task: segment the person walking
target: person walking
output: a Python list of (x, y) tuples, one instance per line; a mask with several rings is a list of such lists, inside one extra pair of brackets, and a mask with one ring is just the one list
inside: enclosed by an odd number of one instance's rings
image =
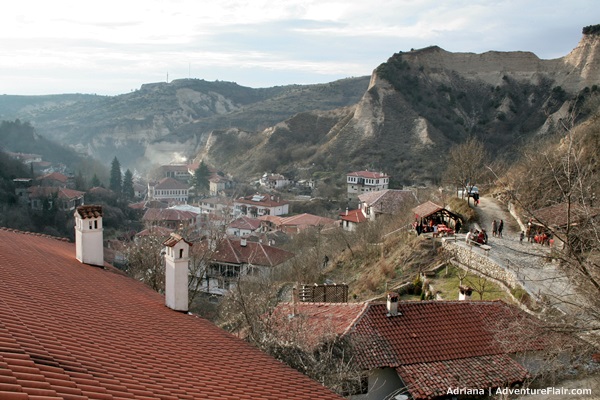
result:
[(496, 237), (497, 233), (498, 225), (497, 226), (497, 221), (494, 219), (492, 223), (492, 233), (493, 237)]
[(503, 224), (504, 226), (503, 220), (500, 220), (499, 224), (498, 225), (498, 237), (502, 238), (500, 237), (502, 237)]

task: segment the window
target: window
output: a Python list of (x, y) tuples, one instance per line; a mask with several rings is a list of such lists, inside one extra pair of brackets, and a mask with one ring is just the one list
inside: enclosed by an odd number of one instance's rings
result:
[(98, 229), (98, 220), (94, 220), (94, 229)]
[(183, 258), (184, 249), (179, 249), (179, 258)]

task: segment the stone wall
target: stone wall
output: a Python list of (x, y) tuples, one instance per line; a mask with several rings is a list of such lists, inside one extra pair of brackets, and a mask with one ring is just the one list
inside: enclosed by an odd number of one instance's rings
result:
[(443, 240), (443, 247), (452, 254), (456, 261), (460, 264), (462, 268), (471, 269), (476, 272), (480, 272), (483, 276), (488, 277), (496, 281), (509, 288), (521, 287), (517, 277), (513, 272), (498, 264), (487, 256), (479, 247), (475, 245), (471, 246), (451, 240)]

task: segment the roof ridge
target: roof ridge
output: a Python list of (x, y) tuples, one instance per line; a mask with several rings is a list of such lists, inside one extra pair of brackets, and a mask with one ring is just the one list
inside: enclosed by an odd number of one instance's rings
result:
[(71, 242), (68, 238), (64, 237), (53, 236), (51, 235), (33, 232), (28, 231), (24, 231), (17, 229), (6, 227), (4, 227), (0, 226), (0, 230), (27, 235), (31, 235), (34, 236), (47, 238), (65, 242)]

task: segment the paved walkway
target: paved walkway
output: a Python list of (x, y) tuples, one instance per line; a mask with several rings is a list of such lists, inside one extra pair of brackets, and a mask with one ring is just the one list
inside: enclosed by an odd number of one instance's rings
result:
[[(526, 237), (521, 244), (519, 239), (520, 229), (513, 217), (494, 199), (487, 197), (482, 197), (476, 211), (480, 222), (480, 226), (488, 232), (489, 243), (492, 248), (489, 254), (490, 258), (500, 265), (513, 271), (528, 293), (538, 299), (544, 299), (564, 314), (573, 315), (581, 310), (574, 304), (579, 304), (582, 300), (576, 293), (565, 274), (561, 271), (556, 263), (547, 261), (545, 257), (550, 253), (550, 248), (536, 243), (528, 243)], [(492, 223), (494, 219), (504, 221), (503, 237), (493, 237), (492, 232)]]

